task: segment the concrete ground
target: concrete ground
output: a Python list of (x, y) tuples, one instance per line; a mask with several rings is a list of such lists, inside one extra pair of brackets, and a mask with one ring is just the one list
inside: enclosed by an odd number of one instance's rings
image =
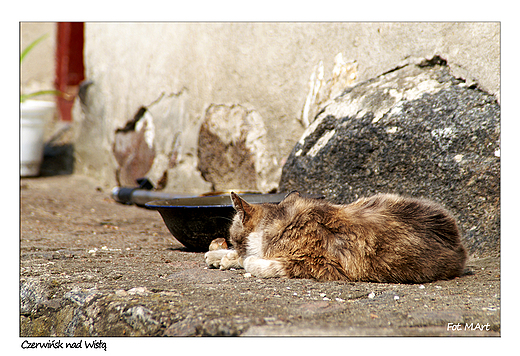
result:
[(220, 271), (206, 268), (202, 253), (189, 252), (170, 235), (158, 212), (116, 203), (110, 197), (110, 191), (97, 185), (89, 178), (74, 175), (21, 179), (20, 294), (20, 336), (204, 336), (208, 335), (279, 336), (501, 336), (501, 318), (500, 259), (496, 257), (468, 259), (466, 275), (453, 280), (415, 285), (335, 282), (321, 283), (310, 280), (271, 279), (265, 280), (244, 276), (244, 270)]

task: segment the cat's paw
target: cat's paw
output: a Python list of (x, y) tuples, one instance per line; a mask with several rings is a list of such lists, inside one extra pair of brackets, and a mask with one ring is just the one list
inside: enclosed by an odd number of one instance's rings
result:
[(235, 250), (232, 250), (224, 256), (221, 260), (220, 265), (220, 269), (222, 270), (226, 270), (232, 268), (242, 268), (243, 263), (241, 258)]
[(256, 256), (248, 256), (243, 262), (244, 269), (248, 272), (257, 277), (262, 278), (282, 277), (286, 276), (285, 270), (283, 264), (279, 261), (275, 260), (271, 260), (260, 258)]
[(230, 251), (231, 250), (224, 250), (223, 249), (219, 250), (209, 251), (205, 253), (205, 261), (209, 268), (220, 268), (221, 266), (221, 261), (223, 257), (227, 255)]

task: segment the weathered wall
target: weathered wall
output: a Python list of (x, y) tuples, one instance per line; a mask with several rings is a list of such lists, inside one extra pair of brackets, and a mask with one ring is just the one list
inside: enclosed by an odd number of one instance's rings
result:
[(167, 190), (198, 193), (210, 190), (213, 184), (205, 181), (200, 174), (198, 154), (199, 131), (211, 105), (239, 105), (265, 123), (265, 131), (263, 135), (270, 167), (263, 172), (270, 172), (258, 188), (265, 191), (277, 186), (283, 163), (305, 128), (300, 121), (304, 104), (309, 92), (309, 78), (323, 60), (324, 81), (331, 77), (336, 55), (342, 52), (344, 61), (357, 61), (356, 82), (364, 81), (393, 68), (405, 58), (438, 54), (445, 58), (457, 75), (475, 79), (484, 90), (498, 96), (500, 88), (500, 24), (496, 23), (193, 23), (87, 23), (85, 29), (85, 49), (86, 77), (93, 83), (84, 88), (83, 103), (75, 105), (74, 118), (76, 125), (76, 171), (99, 178), (101, 184), (117, 185), (116, 172), (119, 167), (114, 155), (115, 132), (130, 122), (143, 105), (148, 109), (147, 124), (136, 125), (153, 147), (155, 158), (148, 174), (155, 183), (162, 181)]
[[(55, 62), (56, 34), (56, 24), (48, 22), (26, 23), (20, 23), (20, 52), (35, 40), (41, 36), (47, 34), (48, 36), (44, 41), (39, 43), (25, 58), (20, 71), (21, 78), (20, 79), (21, 89), (26, 93), (41, 90), (54, 89)], [(53, 99), (49, 95), (46, 99)]]

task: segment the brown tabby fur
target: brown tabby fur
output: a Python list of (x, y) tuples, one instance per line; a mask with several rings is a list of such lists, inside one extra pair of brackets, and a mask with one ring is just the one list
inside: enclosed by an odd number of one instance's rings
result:
[(233, 203), (237, 212), (230, 230), (230, 241), (238, 254), (239, 264), (249, 272), (260, 277), (310, 278), (322, 281), (342, 280), (405, 283), (420, 283), (453, 278), (462, 275), (467, 254), (461, 243), (459, 231), (455, 219), (440, 205), (427, 200), (407, 198), (389, 194), (381, 194), (368, 198), (362, 198), (348, 205), (335, 205), (323, 200), (304, 198), (294, 191), (279, 203), (249, 204), (235, 194), (231, 193)]

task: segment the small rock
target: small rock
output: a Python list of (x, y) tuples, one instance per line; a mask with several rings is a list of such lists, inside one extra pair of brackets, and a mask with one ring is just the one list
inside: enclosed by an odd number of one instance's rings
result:
[(121, 289), (119, 291), (118, 289), (115, 293), (115, 295), (120, 296), (127, 296), (128, 294), (125, 290)]
[(251, 278), (252, 277), (251, 273), (245, 273), (242, 275), (246, 278)]
[(373, 299), (375, 297), (375, 293), (373, 292), (371, 292), (368, 296), (369, 299)]
[(482, 310), (485, 311), (496, 311), (497, 309), (495, 307), (491, 306), (489, 307), (483, 307)]
[(123, 276), (124, 275), (118, 272), (113, 272), (111, 273), (107, 276), (107, 277), (114, 280), (118, 280), (122, 278)]
[(266, 323), (271, 324), (276, 322), (277, 320), (277, 318), (275, 317), (265, 317), (263, 318)]
[(128, 294), (133, 295), (137, 294), (138, 295), (146, 295), (150, 293), (152, 293), (145, 287), (135, 287), (127, 291)]

